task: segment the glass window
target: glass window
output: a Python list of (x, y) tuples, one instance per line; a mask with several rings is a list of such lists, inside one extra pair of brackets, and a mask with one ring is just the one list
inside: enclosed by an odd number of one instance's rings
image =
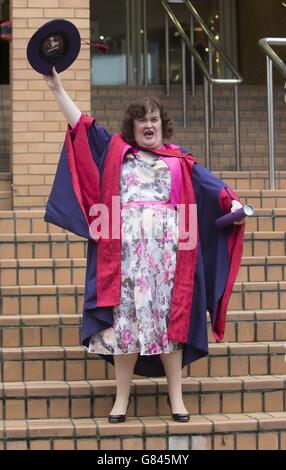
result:
[(117, 85), (126, 83), (126, 15), (125, 0), (109, 0), (105, 1), (99, 0), (93, 0), (90, 2), (91, 12), (91, 41), (108, 45), (109, 49), (107, 54), (103, 54), (97, 49), (91, 48), (91, 69), (92, 85)]

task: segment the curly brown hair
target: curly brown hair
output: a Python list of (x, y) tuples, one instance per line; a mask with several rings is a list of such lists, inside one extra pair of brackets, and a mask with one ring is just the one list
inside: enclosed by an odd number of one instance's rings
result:
[(162, 123), (162, 133), (163, 139), (170, 139), (173, 134), (173, 122), (168, 115), (166, 108), (162, 105), (160, 103), (158, 99), (153, 97), (141, 97), (131, 102), (126, 111), (122, 123), (120, 133), (123, 139), (132, 145), (136, 144), (134, 134), (134, 120), (139, 119), (145, 116), (148, 110), (152, 112), (157, 109), (159, 109)]

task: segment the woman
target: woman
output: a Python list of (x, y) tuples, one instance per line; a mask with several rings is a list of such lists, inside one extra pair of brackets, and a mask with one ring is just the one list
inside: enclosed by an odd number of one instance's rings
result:
[[(237, 210), (241, 205), (235, 193), (225, 184), (200, 165), (182, 148), (163, 142), (172, 136), (172, 123), (163, 107), (155, 98), (141, 98), (132, 103), (126, 112), (120, 134), (111, 135), (91, 118), (82, 114), (66, 93), (54, 68), (53, 74), (45, 78), (70, 127), (68, 132), (44, 219), (89, 239), (82, 334), (82, 341), (91, 353), (97, 353), (115, 365), (117, 389), (115, 403), (108, 418), (110, 422), (125, 422), (133, 371), (141, 375), (167, 377), (170, 404), (174, 421), (187, 422), (190, 417), (183, 402), (181, 372), (183, 366), (207, 354), (207, 333), (206, 310), (210, 312), (214, 335), (218, 341), (223, 337), (227, 305), (242, 256), (243, 222), (222, 232), (215, 229), (214, 220), (226, 212)], [(116, 210), (116, 197), (119, 198), (119, 219)], [(103, 225), (109, 234), (103, 236)], [(107, 207), (109, 213), (101, 217)], [(115, 233), (119, 226), (121, 235)]]

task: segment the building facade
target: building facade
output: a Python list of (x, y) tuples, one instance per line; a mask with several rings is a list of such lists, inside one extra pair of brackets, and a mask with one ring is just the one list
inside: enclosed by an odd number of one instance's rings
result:
[[(66, 125), (42, 77), (31, 68), (26, 59), (27, 42), (38, 27), (53, 18), (66, 18), (77, 26), (83, 40), (102, 42), (109, 46), (109, 54), (105, 57), (84, 43), (81, 49), (79, 57), (71, 67), (62, 74), (66, 89), (82, 110), (88, 113), (92, 111), (92, 90), (99, 85), (124, 86), (164, 85), (166, 81), (165, 38), (165, 16), (160, 0), (108, 0), (104, 2), (97, 0), (51, 0), (48, 4), (42, 0), (1, 0), (1, 21), (12, 20), (13, 41), (0, 40), (1, 53), (0, 82), (1, 116), (0, 171), (12, 174), (14, 208), (36, 208), (43, 207), (50, 189), (63, 140)], [(253, 1), (241, 0), (197, 0), (192, 3), (245, 79), (243, 85), (264, 85), (266, 77), (265, 56), (257, 44), (260, 37), (284, 35), (286, 30), (286, 10), (279, 0)], [(175, 29), (170, 25), (170, 80), (173, 85), (181, 84), (181, 42)], [(208, 45), (200, 25), (194, 24), (194, 44), (201, 57), (207, 58)], [(169, 2), (189, 35), (190, 31), (189, 19), (184, 2), (177, 1)], [(228, 73), (222, 61), (214, 55), (213, 64), (218, 76), (224, 76)], [(188, 81), (191, 62), (188, 53), (186, 66)], [(196, 69), (197, 84), (203, 83), (200, 71)]]

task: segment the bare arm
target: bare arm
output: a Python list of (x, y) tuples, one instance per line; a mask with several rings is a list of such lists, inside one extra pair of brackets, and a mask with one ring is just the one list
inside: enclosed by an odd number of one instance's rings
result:
[(69, 96), (63, 87), (61, 80), (59, 76), (54, 67), (53, 68), (52, 75), (48, 76), (44, 76), (48, 86), (52, 92), (56, 101), (57, 101), (59, 108), (62, 112), (66, 120), (73, 129), (81, 116), (81, 112), (79, 109)]

